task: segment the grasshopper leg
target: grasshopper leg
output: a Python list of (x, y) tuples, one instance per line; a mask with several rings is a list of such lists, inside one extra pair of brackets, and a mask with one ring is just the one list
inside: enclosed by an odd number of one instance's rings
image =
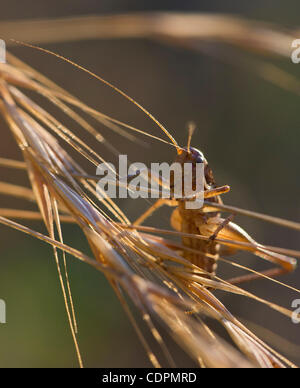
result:
[[(296, 267), (297, 261), (291, 257), (271, 251), (264, 246), (258, 243), (251, 237), (240, 227), (227, 219), (226, 220), (219, 218), (211, 218), (207, 224), (199, 224), (198, 226), (201, 234), (216, 239), (216, 233), (218, 238), (223, 239), (226, 241), (221, 244), (225, 246), (226, 251), (220, 253), (226, 255), (234, 253), (238, 250), (246, 250), (251, 252), (257, 256), (262, 258), (280, 267), (278, 267), (269, 269), (256, 274), (247, 275), (227, 280), (233, 284), (239, 284), (244, 282), (261, 278), (260, 274), (264, 276), (274, 277), (294, 271)], [(245, 242), (245, 246), (237, 244)]]
[(218, 234), (231, 222), (234, 217), (234, 215), (231, 215), (222, 221), (222, 222), (217, 228), (215, 232), (208, 238), (212, 241), (213, 241), (217, 238)]
[(178, 205), (177, 202), (178, 201), (161, 198), (162, 199), (159, 199), (149, 208), (133, 223), (133, 225), (138, 226), (140, 225), (148, 218), (157, 210), (161, 207), (165, 205), (166, 205), (174, 207)]

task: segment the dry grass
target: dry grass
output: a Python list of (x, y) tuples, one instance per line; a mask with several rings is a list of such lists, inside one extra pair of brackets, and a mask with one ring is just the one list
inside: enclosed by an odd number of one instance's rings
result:
[(290, 56), (290, 43), (296, 35), (296, 31), (283, 29), (276, 25), (244, 19), (240, 16), (203, 13), (157, 12), (155, 13), (141, 13), (103, 16), (96, 16), (92, 15), (54, 19), (15, 21), (2, 22), (0, 28), (0, 36), (7, 41), (11, 38), (34, 44), (77, 41), (87, 39), (111, 39), (146, 38), (172, 41), (175, 45), (177, 41), (196, 40), (220, 41), (268, 54)]
[[(102, 272), (114, 290), (140, 338), (150, 360), (155, 367), (162, 365), (164, 357), (170, 365), (174, 365), (174, 361), (160, 333), (160, 326), (164, 325), (178, 343), (200, 366), (215, 367), (295, 367), (291, 362), (271, 348), (234, 317), (214, 294), (214, 289), (252, 299), (290, 318), (293, 312), (277, 304), (260, 298), (216, 276), (210, 279), (205, 271), (184, 259), (183, 251), (187, 248), (162, 236), (181, 233), (145, 227), (136, 227), (115, 203), (109, 197), (99, 197), (96, 191), (96, 184), (67, 151), (70, 146), (94, 166), (103, 161), (104, 157), (86, 144), (61, 122), (26, 95), (26, 90), (34, 91), (82, 126), (82, 131), (87, 131), (102, 145), (115, 152), (113, 146), (78, 112), (82, 111), (123, 136), (134, 140), (133, 133), (143, 132), (93, 109), (64, 90), (9, 53), (7, 64), (0, 64), (0, 110), (10, 129), (22, 154), (25, 163), (1, 159), (0, 164), (7, 167), (26, 170), (30, 179), (32, 190), (0, 182), (0, 192), (36, 202), (38, 210), (29, 212), (10, 209), (0, 209), (0, 223), (21, 231), (52, 245), (70, 326), (79, 363), (83, 365), (77, 338), (77, 327), (65, 256), (66, 252)], [(253, 39), (255, 48), (269, 40), (268, 51), (286, 55), (282, 50), (288, 36), (281, 34), (281, 44), (276, 46), (274, 37), (261, 33), (263, 26), (250, 24), (246, 21), (209, 15), (204, 17), (196, 36), (220, 38), (220, 31), (227, 27), (225, 39), (240, 45), (245, 43), (241, 38), (250, 28), (257, 32)], [(200, 16), (185, 15), (189, 20), (189, 31), (182, 29), (182, 16), (165, 14), (139, 19), (140, 27), (147, 31), (139, 32), (139, 36), (152, 35), (154, 27), (159, 30), (154, 38), (162, 35), (175, 36), (191, 35), (191, 27), (199, 22)], [(92, 250), (93, 259), (63, 243), (62, 222), (74, 222), (80, 227)], [(149, 331), (161, 347), (162, 354), (154, 354), (138, 326), (128, 303), (128, 297), (140, 313)], [(220, 205), (222, 210), (232, 213), (239, 213), (273, 222), (300, 231), (300, 224), (244, 210)], [(42, 219), (47, 228), (48, 237), (17, 223), (11, 219)], [(233, 343), (227, 343), (212, 331), (205, 322), (206, 316), (216, 320), (229, 333)], [(130, 31), (134, 16), (124, 16), (116, 21), (124, 38), (138, 32), (138, 22)], [(288, 255), (290, 251), (268, 246), (270, 251)], [(270, 281), (276, 282), (298, 293), (300, 291), (265, 276)], [(48, 41), (53, 39), (48, 29), (48, 40), (39, 33), (39, 40)], [(245, 243), (230, 241), (235, 246), (243, 249)], [(154, 117), (150, 116), (164, 132), (169, 133)], [(219, 258), (231, 266), (239, 266), (229, 260)], [(229, 241), (218, 237), (217, 242), (224, 245)], [(254, 270), (238, 265), (246, 271), (257, 274)], [(190, 238), (208, 239), (199, 234)], [(109, 20), (110, 31), (117, 31)], [(139, 108), (148, 113), (144, 108), (134, 102)], [(248, 248), (258, 248), (248, 243)], [(92, 36), (99, 37), (92, 29)], [(294, 256), (299, 257), (299, 252), (293, 252)], [(12, 28), (8, 24), (2, 28)], [(102, 83), (106, 81), (96, 76)], [(41, 28), (37, 21), (36, 28)]]

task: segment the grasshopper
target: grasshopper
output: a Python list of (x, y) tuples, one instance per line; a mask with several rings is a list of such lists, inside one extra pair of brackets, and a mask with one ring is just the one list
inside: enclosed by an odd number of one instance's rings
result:
[[(184, 148), (177, 147), (177, 156), (175, 160), (183, 166), (186, 163), (191, 163), (194, 168), (199, 163), (204, 164), (204, 197), (206, 200), (203, 207), (199, 209), (188, 209), (184, 204), (192, 199), (183, 196), (181, 199), (160, 199), (135, 221), (134, 226), (141, 225), (152, 213), (162, 206), (166, 205), (175, 207), (171, 216), (171, 226), (177, 231), (183, 233), (182, 242), (183, 246), (187, 248), (184, 252), (184, 257), (191, 262), (205, 271), (212, 276), (216, 274), (218, 259), (221, 255), (230, 255), (235, 253), (239, 250), (246, 250), (272, 263), (276, 264), (276, 267), (261, 272), (262, 275), (272, 277), (278, 276), (295, 270), (297, 262), (296, 259), (287, 256), (273, 251), (263, 245), (258, 243), (244, 230), (239, 226), (232, 222), (233, 214), (226, 218), (222, 218), (220, 208), (222, 208), (223, 202), (220, 195), (227, 193), (230, 189), (228, 185), (219, 187), (216, 184), (212, 170), (202, 152), (199, 150), (190, 146), (191, 132), (189, 138), (188, 146)], [(253, 274), (231, 279), (229, 283), (236, 284), (259, 278), (260, 274)], [(196, 239), (191, 235), (199, 235), (207, 238), (206, 240)], [(222, 245), (216, 240), (223, 240)], [(197, 177), (193, 176), (193, 180)]]

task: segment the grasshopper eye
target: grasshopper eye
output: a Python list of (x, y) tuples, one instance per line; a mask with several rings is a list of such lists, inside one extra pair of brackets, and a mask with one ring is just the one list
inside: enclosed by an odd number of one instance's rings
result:
[(198, 154), (196, 158), (196, 163), (204, 163), (204, 158), (202, 154)]
[(204, 163), (205, 159), (203, 153), (199, 150), (195, 148), (191, 148), (191, 153), (192, 151), (193, 158), (196, 163)]

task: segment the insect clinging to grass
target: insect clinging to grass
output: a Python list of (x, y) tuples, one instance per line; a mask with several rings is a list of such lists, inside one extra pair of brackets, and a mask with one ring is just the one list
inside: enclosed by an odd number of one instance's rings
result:
[[(68, 282), (66, 263), (64, 253), (69, 253), (103, 273), (114, 290), (133, 325), (153, 365), (157, 367), (162, 365), (161, 358), (174, 365), (173, 359), (159, 330), (160, 324), (164, 325), (178, 343), (199, 366), (224, 367), (250, 366), (273, 367), (294, 366), (291, 362), (271, 348), (234, 317), (214, 294), (215, 289), (253, 299), (288, 317), (293, 314), (288, 309), (263, 299), (238, 287), (234, 283), (261, 277), (278, 283), (298, 292), (295, 288), (281, 283), (271, 277), (295, 268), (295, 260), (288, 256), (288, 250), (269, 247), (256, 243), (245, 231), (232, 222), (232, 217), (222, 218), (220, 213), (245, 214), (300, 230), (299, 224), (227, 206), (222, 203), (221, 195), (229, 191), (229, 186), (217, 186), (211, 169), (202, 152), (191, 146), (192, 129), (190, 130), (188, 144), (185, 148), (180, 147), (168, 130), (144, 108), (125, 93), (100, 77), (64, 58), (47, 50), (38, 48), (70, 63), (108, 85), (133, 103), (153, 120), (168, 137), (171, 142), (163, 140), (176, 150), (178, 163), (202, 164), (204, 168), (204, 205), (199, 209), (186, 209), (185, 203), (195, 199), (187, 197), (166, 200), (161, 198), (135, 222), (130, 222), (129, 218), (108, 196), (98, 197), (93, 176), (82, 168), (70, 155), (61, 143), (65, 143), (91, 162), (94, 167), (104, 159), (97, 151), (86, 144), (61, 122), (23, 93), (20, 89), (30, 89), (41, 95), (77, 122), (103, 145), (108, 145), (106, 140), (73, 109), (76, 108), (90, 115), (123, 135), (125, 129), (155, 137), (95, 110), (47, 80), (34, 70), (8, 54), (9, 64), (0, 66), (0, 78), (1, 112), (14, 136), (24, 159), (18, 168), (27, 169), (32, 189), (24, 193), (24, 198), (37, 201), (38, 211), (25, 213), (3, 208), (0, 217), (1, 223), (29, 234), (52, 245), (62, 288), (71, 331), (80, 365), (83, 365), (77, 338), (77, 330), (73, 304)], [(260, 273), (240, 265), (250, 275), (228, 281), (218, 278), (215, 265), (224, 260), (222, 255), (234, 253), (237, 249), (246, 250), (282, 267)], [(93, 259), (63, 243), (62, 222), (73, 222), (82, 230), (93, 251)], [(140, 225), (150, 214), (164, 204), (174, 207), (171, 220), (173, 232)], [(141, 313), (146, 326), (161, 348), (163, 356), (155, 354), (143, 335), (128, 304), (125, 293)], [(11, 218), (42, 219), (47, 227), (48, 237), (4, 217), (9, 213)], [(227, 330), (234, 344), (223, 340), (211, 330), (206, 322), (207, 317), (214, 319)], [(165, 234), (181, 236), (182, 244), (161, 236)], [(15, 195), (14, 190), (2, 184), (2, 193)], [(14, 161), (2, 160), (2, 164), (14, 168), (18, 165)], [(58, 251), (65, 252), (59, 257)]]
[[(196, 164), (204, 164), (204, 169), (203, 184), (204, 190), (203, 195), (206, 202), (201, 209), (187, 209), (186, 202), (195, 200), (192, 198), (184, 197), (171, 200), (161, 198), (136, 221), (134, 225), (138, 226), (143, 222), (155, 211), (160, 207), (164, 205), (168, 205), (176, 208), (173, 212), (171, 218), (171, 224), (174, 229), (185, 234), (200, 235), (207, 239), (199, 240), (188, 236), (182, 237), (182, 241), (185, 248), (191, 248), (192, 250), (184, 252), (184, 257), (195, 265), (215, 276), (219, 254), (223, 255), (230, 255), (239, 250), (247, 250), (264, 259), (278, 265), (279, 267), (264, 271), (262, 274), (273, 277), (295, 270), (297, 263), (296, 259), (274, 252), (259, 244), (240, 227), (231, 221), (233, 214), (225, 219), (221, 217), (220, 212), (223, 204), (220, 195), (227, 193), (230, 189), (228, 185), (217, 187), (212, 170), (202, 152), (196, 148), (190, 146), (191, 138), (194, 128), (190, 127), (188, 146), (184, 148), (177, 147), (177, 155), (176, 162), (182, 165), (189, 163), (192, 165), (193, 173), (193, 187), (195, 187), (196, 173)], [(232, 279), (230, 283), (241, 283), (253, 279), (259, 278), (259, 274), (249, 276), (247, 275), (241, 278)], [(217, 237), (224, 240), (222, 246), (216, 241)]]

